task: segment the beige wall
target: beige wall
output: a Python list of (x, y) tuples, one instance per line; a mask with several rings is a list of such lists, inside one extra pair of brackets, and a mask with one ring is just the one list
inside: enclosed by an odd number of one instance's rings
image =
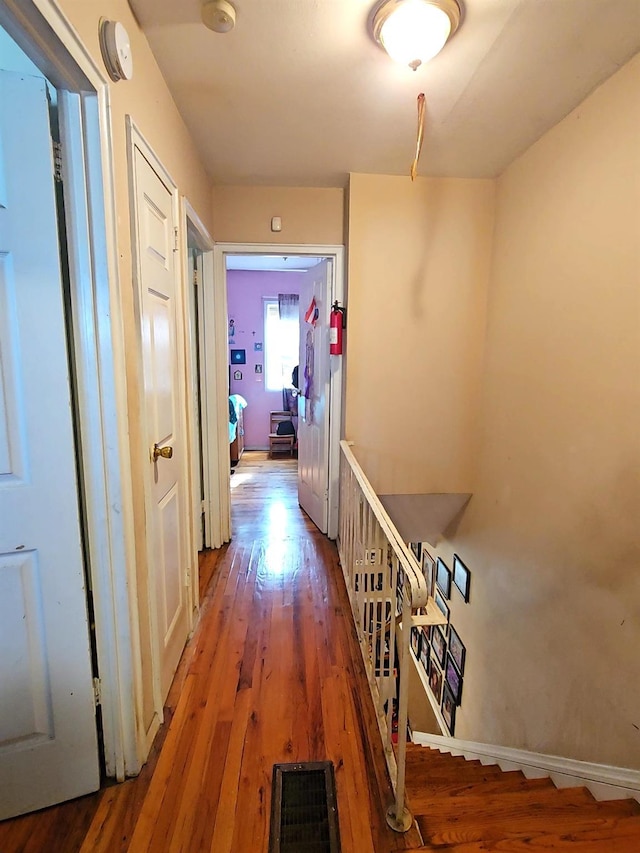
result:
[(458, 717), (458, 736), (616, 765), (640, 767), (640, 674), (637, 661), (640, 644), (640, 144), (640, 59), (635, 59), (512, 165), (498, 181), (495, 251), (488, 309), (488, 330), (479, 467), (474, 496), (455, 541), (440, 548), (444, 557), (457, 550), (473, 571), (472, 603), (466, 607), (454, 599), (453, 619), (468, 648), (464, 701)]
[(450, 617), (468, 650), (462, 705), (457, 714), (457, 737), (620, 766), (640, 768), (640, 526), (640, 58), (636, 58), (513, 164), (496, 183), (495, 231), (488, 292), (486, 286), (493, 211), (493, 185), (480, 182), (426, 181), (414, 186), (402, 179), (354, 175), (351, 182), (349, 232), (350, 279), (348, 361), (347, 433), (378, 490), (450, 490), (471, 485), (474, 495), (453, 540), (443, 541), (436, 552), (451, 566), (456, 551), (473, 571), (469, 605), (453, 590)]
[(121, 310), (126, 342), (128, 397), (130, 417), (131, 463), (134, 498), (136, 558), (143, 662), (143, 725), (147, 730), (153, 715), (153, 705), (150, 660), (150, 640), (149, 617), (146, 607), (147, 589), (143, 479), (143, 467), (148, 458), (148, 449), (141, 444), (137, 348), (138, 332), (134, 314), (125, 115), (130, 115), (178, 186), (181, 195), (186, 195), (207, 228), (212, 228), (210, 182), (143, 35), (134, 18), (126, 0), (60, 0), (61, 9), (78, 33), (99, 67), (104, 68), (98, 43), (98, 26), (101, 17), (122, 21), (130, 35), (134, 62), (133, 80), (110, 84), (111, 117), (115, 174), (115, 192), (120, 283), (122, 295)]
[(378, 493), (470, 490), (474, 457), (474, 432), (478, 414), (495, 194), (494, 182), (483, 180), (419, 179), (413, 184), (409, 178), (355, 174), (350, 178), (349, 205), (346, 437), (355, 442), (354, 451)]
[[(216, 186), (214, 192), (214, 238), (220, 242), (340, 245), (344, 243), (344, 194), (341, 189), (327, 188), (259, 187)], [(282, 220), (282, 231), (277, 233), (270, 230), (272, 216), (280, 216)]]

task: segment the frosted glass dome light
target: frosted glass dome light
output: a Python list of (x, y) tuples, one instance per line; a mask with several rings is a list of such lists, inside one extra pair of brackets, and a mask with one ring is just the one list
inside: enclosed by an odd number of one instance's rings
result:
[(387, 52), (392, 59), (409, 66), (414, 70), (438, 54), (458, 27), (460, 20), (460, 8), (455, 0), (387, 0), (375, 10), (373, 20), (373, 37)]

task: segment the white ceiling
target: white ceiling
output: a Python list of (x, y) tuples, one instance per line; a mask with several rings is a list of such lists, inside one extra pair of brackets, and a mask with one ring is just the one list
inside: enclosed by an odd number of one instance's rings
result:
[(200, 0), (130, 0), (130, 5), (143, 28), (175, 100), (215, 184), (234, 185), (344, 186), (349, 172), (408, 174), (415, 146), (417, 120), (416, 96), (424, 91), (427, 102), (427, 126), (419, 174), (470, 177), (494, 177), (640, 49), (640, 0), (465, 0), (461, 27), (440, 55), (415, 73), (394, 63), (368, 36), (367, 24), (373, 3), (368, 0), (233, 0), (238, 15), (235, 30), (222, 36), (209, 30), (200, 22)]

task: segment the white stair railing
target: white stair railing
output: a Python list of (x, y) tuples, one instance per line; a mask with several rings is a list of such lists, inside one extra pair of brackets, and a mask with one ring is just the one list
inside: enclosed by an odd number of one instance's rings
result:
[[(406, 832), (414, 820), (405, 804), (405, 774), (407, 731), (407, 714), (411, 626), (442, 624), (445, 620), (428, 593), (426, 582), (416, 558), (404, 542), (374, 491), (346, 441), (342, 441), (340, 467), (340, 510), (338, 548), (345, 581), (383, 742), (395, 800), (387, 811), (386, 821), (395, 831)], [(395, 745), (393, 735), (396, 730), (397, 734)]]

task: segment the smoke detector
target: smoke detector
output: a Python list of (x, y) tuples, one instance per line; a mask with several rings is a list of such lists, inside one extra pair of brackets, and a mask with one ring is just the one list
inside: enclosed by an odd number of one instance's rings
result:
[(208, 0), (202, 7), (201, 14), (203, 23), (210, 29), (218, 33), (225, 33), (229, 32), (234, 28), (236, 19), (236, 11), (233, 5), (227, 0)]

